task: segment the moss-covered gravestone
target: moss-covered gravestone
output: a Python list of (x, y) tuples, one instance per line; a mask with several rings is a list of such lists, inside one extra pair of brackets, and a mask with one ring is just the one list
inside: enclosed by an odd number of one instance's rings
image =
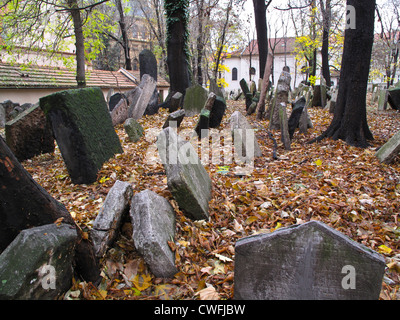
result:
[(186, 93), (184, 99), (184, 107), (186, 114), (186, 116), (193, 116), (200, 113), (204, 106), (206, 102), (208, 97), (208, 93), (206, 89), (199, 85), (194, 85), (194, 86), (187, 88)]
[(72, 182), (76, 184), (89, 184), (97, 181), (97, 174), (102, 165), (115, 154), (123, 152), (119, 139), (113, 127), (111, 118), (102, 92), (100, 88), (84, 88), (58, 92), (40, 99), (40, 106), (52, 124), (52, 128), (57, 142), (71, 178)]

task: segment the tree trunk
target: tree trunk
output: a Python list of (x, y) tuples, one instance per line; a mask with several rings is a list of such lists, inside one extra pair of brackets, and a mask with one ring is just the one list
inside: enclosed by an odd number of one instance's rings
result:
[(259, 68), (260, 78), (263, 77), (268, 55), (268, 36), (267, 32), (266, 13), (267, 6), (264, 0), (253, 0), (256, 28), (258, 44), (259, 56)]
[(121, 31), (122, 37), (123, 45), (125, 60), (125, 66), (127, 70), (132, 70), (132, 63), (130, 55), (129, 40), (125, 21), (124, 12), (122, 6), (121, 0), (116, 0), (116, 5), (119, 13), (120, 19), (119, 23)]
[(173, 93), (180, 92), (184, 94), (191, 83), (189, 70), (188, 39), (188, 0), (177, 1), (169, 0), (165, 0), (164, 4), (166, 12), (167, 26), (167, 62), (169, 71), (170, 85), (170, 91)]
[(83, 29), (83, 25), (80, 12), (79, 7), (77, 0), (68, 0), (68, 5), (70, 9), (70, 13), (73, 21), (74, 27), (75, 40), (76, 52), (76, 61), (77, 65), (76, 74), (76, 79), (78, 87), (86, 87), (85, 66), (85, 55), (84, 42)]
[(326, 131), (321, 136), (310, 142), (319, 141), (326, 137), (330, 137), (335, 140), (339, 139), (343, 140), (350, 145), (363, 148), (368, 147), (368, 140), (374, 139), (367, 124), (366, 103), (366, 97), (369, 73), (374, 31), (374, 17), (376, 0), (348, 0), (346, 4), (354, 6), (356, 14), (356, 29), (348, 28), (345, 32), (345, 37), (337, 102), (332, 122)]
[(322, 74), (326, 82), (328, 88), (332, 87), (331, 86), (331, 80), (329, 64), (329, 39), (331, 20), (331, 0), (326, 0), (326, 5), (324, 9), (323, 0), (320, 0), (320, 2), (323, 18), (323, 34), (321, 54), (322, 58)]
[(64, 206), (48, 194), (31, 176), (18, 161), (6, 144), (4, 140), (0, 137), (0, 245), (0, 252), (4, 250), (15, 238), (22, 230), (34, 227), (53, 223), (58, 219), (62, 218), (63, 223), (69, 224), (77, 230), (79, 238), (75, 251), (75, 268), (85, 281), (96, 282), (100, 274), (98, 263), (95, 257), (91, 243), (84, 237), (82, 232)]

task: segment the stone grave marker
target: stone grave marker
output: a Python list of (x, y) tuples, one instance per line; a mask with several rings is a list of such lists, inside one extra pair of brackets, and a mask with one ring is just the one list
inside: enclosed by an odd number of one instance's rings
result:
[[(144, 114), (150, 102), (154, 96), (156, 89), (157, 84), (155, 80), (149, 74), (144, 74), (139, 85), (136, 89), (134, 95), (133, 93), (134, 98), (129, 101), (130, 105), (128, 116), (136, 120), (140, 119)], [(130, 99), (130, 95), (128, 95), (128, 99)]]
[(150, 190), (146, 190), (136, 194), (132, 198), (130, 213), (133, 229), (132, 237), (136, 248), (149, 266), (152, 272), (156, 277), (165, 278), (172, 278), (178, 271), (175, 265), (175, 255), (168, 245), (168, 241), (174, 241), (175, 233), (175, 213), (170, 203), (163, 197)]
[(117, 105), (120, 101), (122, 99), (126, 99), (125, 95), (121, 93), (118, 92), (118, 93), (113, 94), (110, 98), (108, 103), (110, 112), (114, 111), (113, 110)]
[(170, 107), (169, 111), (172, 113), (176, 111), (181, 108), (183, 100), (183, 94), (179, 92), (177, 92), (172, 96), (171, 100)]
[(122, 98), (113, 109), (111, 112), (111, 117), (113, 125), (114, 126), (124, 123), (128, 117), (129, 112), (129, 108), (128, 103), (126, 99)]
[(220, 125), (225, 114), (226, 108), (227, 108), (226, 101), (223, 97), (217, 95), (210, 113), (209, 122), (209, 127), (212, 128), (218, 128)]
[(311, 222), (280, 229), (268, 234), (261, 234), (240, 239), (235, 246), (234, 295), (235, 299), (262, 300), (361, 300), (379, 299), (385, 268), (385, 259), (375, 252), (350, 239), (319, 221), (309, 221)]
[(53, 134), (50, 123), (48, 122), (44, 113), (40, 108), (38, 103), (21, 113), (15, 118), (6, 123), (5, 130), (7, 144), (20, 162), (41, 154), (54, 152), (55, 146)]
[(6, 116), (5, 109), (1, 103), (0, 104), (0, 128), (4, 128), (5, 126), (5, 124), (6, 120), (5, 122)]
[(144, 134), (144, 130), (142, 126), (135, 120), (131, 118), (130, 118), (125, 121), (124, 126), (125, 132), (126, 132), (128, 136), (130, 141), (134, 142), (138, 142), (140, 139)]
[(376, 157), (383, 163), (389, 164), (393, 162), (400, 151), (400, 131), (393, 136), (381, 147), (379, 149), (376, 153)]
[(140, 72), (140, 80), (146, 74), (147, 74), (152, 77), (156, 82), (157, 80), (158, 75), (157, 66), (157, 61), (155, 56), (150, 50), (146, 49), (145, 49), (140, 52), (139, 56)]
[(53, 131), (71, 179), (74, 184), (89, 184), (97, 181), (97, 174), (103, 163), (107, 161), (116, 154), (123, 152), (119, 139), (113, 127), (111, 117), (101, 89), (97, 88), (72, 89), (55, 93), (40, 99), (40, 106), (51, 123)]
[(254, 130), (248, 122), (246, 118), (238, 111), (235, 111), (232, 115), (230, 119), (231, 129), (234, 141), (235, 154), (238, 158), (240, 160), (245, 163), (250, 162), (256, 157), (261, 157), (262, 153), (254, 133)]
[(383, 111), (387, 109), (388, 99), (389, 95), (389, 91), (385, 89), (381, 89), (380, 92), (378, 102), (378, 111)]
[(208, 93), (206, 89), (199, 85), (195, 85), (188, 88), (187, 89), (185, 95), (183, 105), (184, 110), (185, 108), (186, 116), (193, 116), (200, 113), (206, 102), (208, 97)]
[(190, 142), (185, 141), (177, 135), (176, 131), (172, 127), (167, 127), (159, 135), (157, 139), (157, 146), (160, 157), (166, 171), (168, 188), (177, 202), (181, 210), (190, 218), (194, 220), (208, 220), (209, 216), (208, 210), (211, 197), (211, 193), (212, 183), (209, 175), (201, 163), (196, 151), (193, 147)]
[(163, 130), (171, 125), (170, 122), (175, 122), (174, 127), (179, 128), (179, 127), (183, 120), (185, 116), (185, 110), (183, 109), (181, 109), (174, 112), (170, 113), (163, 126)]
[(117, 180), (108, 193), (104, 203), (99, 212), (93, 224), (93, 227), (90, 234), (93, 242), (94, 249), (96, 256), (101, 257), (103, 256), (107, 249), (114, 241), (119, 230), (123, 216), (129, 212), (129, 208), (133, 192), (132, 186), (128, 183)]
[(396, 87), (388, 89), (388, 102), (391, 107), (396, 110), (399, 110), (400, 108), (400, 88)]
[(66, 224), (57, 225), (55, 223), (32, 228), (21, 231), (11, 244), (0, 254), (0, 300), (52, 300), (56, 299), (70, 288), (72, 283), (74, 250), (76, 242), (78, 238), (76, 229)]

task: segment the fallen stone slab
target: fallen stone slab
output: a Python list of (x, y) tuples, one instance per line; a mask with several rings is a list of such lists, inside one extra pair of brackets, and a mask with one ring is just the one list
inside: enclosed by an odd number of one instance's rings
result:
[(94, 250), (97, 257), (102, 257), (105, 253), (107, 249), (114, 241), (118, 233), (123, 216), (128, 213), (131, 199), (133, 195), (133, 191), (132, 186), (128, 183), (117, 180), (110, 190), (102, 207), (93, 224), (93, 227), (91, 233), (91, 238), (93, 242)]
[(55, 93), (40, 99), (40, 106), (51, 123), (53, 131), (71, 179), (74, 184), (89, 184), (97, 181), (97, 174), (103, 163), (107, 161), (116, 154), (123, 152), (118, 136), (114, 129), (104, 96), (100, 88), (96, 88), (73, 89)]
[(375, 154), (379, 161), (383, 163), (389, 164), (393, 162), (399, 153), (400, 151), (400, 131), (399, 131), (384, 144)]
[(40, 109), (39, 104), (36, 104), (21, 113), (14, 119), (6, 123), (5, 127), (6, 141), (11, 150), (20, 162), (38, 155), (48, 153), (53, 153), (55, 149), (55, 143), (52, 130), (51, 125), (47, 120), (44, 112)]
[(65, 224), (50, 224), (23, 230), (8, 247), (4, 250), (0, 256), (0, 299), (15, 300), (48, 300), (57, 299), (71, 287), (72, 283), (74, 250), (77, 239), (77, 234), (76, 229), (69, 225)]
[(238, 240), (235, 247), (234, 294), (235, 299), (254, 300), (374, 300), (379, 299), (385, 268), (385, 261), (382, 256), (368, 248), (348, 238), (339, 232), (318, 221), (309, 221), (311, 222), (280, 229), (268, 234), (259, 234)]
[(185, 110), (183, 109), (181, 109), (174, 112), (170, 113), (163, 126), (163, 130), (164, 129), (170, 126), (171, 126), (171, 122), (173, 123), (172, 127), (178, 128), (182, 122), (186, 114)]
[(211, 198), (211, 191), (212, 185), (210, 177), (201, 163), (196, 151), (190, 143), (185, 141), (179, 137), (174, 129), (168, 127), (161, 132), (157, 139), (157, 147), (161, 160), (166, 171), (168, 187), (184, 214), (190, 218), (196, 220), (208, 220), (209, 216), (208, 211)]
[(174, 241), (175, 233), (175, 213), (170, 203), (163, 197), (150, 190), (145, 190), (133, 196), (130, 212), (131, 219), (133, 228), (132, 237), (136, 248), (143, 257), (152, 272), (156, 277), (163, 278), (172, 278), (178, 271), (175, 265), (175, 255), (168, 245), (168, 241)]

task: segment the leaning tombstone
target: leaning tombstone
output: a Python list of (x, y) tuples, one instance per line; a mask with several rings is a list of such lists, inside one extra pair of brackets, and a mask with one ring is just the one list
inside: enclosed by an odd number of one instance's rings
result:
[(57, 225), (53, 223), (46, 225), (35, 227), (21, 231), (11, 244), (0, 254), (0, 300), (54, 300), (62, 296), (72, 286), (73, 266), (74, 250), (77, 239), (78, 239), (76, 230), (67, 224), (63, 224)]
[(38, 103), (21, 113), (15, 118), (6, 123), (5, 127), (6, 141), (11, 150), (20, 162), (38, 155), (48, 153), (53, 153), (55, 149), (55, 146), (53, 134), (50, 123), (48, 122), (44, 113), (40, 108)]
[(388, 90), (388, 102), (391, 107), (396, 110), (399, 110), (400, 108), (400, 88), (395, 88), (397, 87), (389, 89)]
[(209, 121), (211, 110), (217, 97), (215, 93), (211, 92), (208, 97), (203, 109), (201, 111), (199, 119), (195, 128), (195, 131), (199, 138), (200, 139), (201, 139), (208, 136), (209, 125)]
[(40, 99), (40, 106), (51, 123), (53, 131), (71, 179), (74, 184), (89, 184), (97, 181), (97, 173), (104, 163), (116, 154), (123, 152), (119, 139), (113, 127), (111, 118), (102, 92), (100, 88), (86, 88), (82, 89), (74, 89), (55, 93), (47, 96)]
[(157, 66), (157, 60), (155, 56), (150, 50), (146, 49), (145, 49), (140, 52), (139, 56), (140, 74), (140, 80), (146, 74), (147, 74), (152, 77), (156, 82), (157, 80), (158, 75)]
[(122, 98), (113, 109), (111, 112), (111, 117), (113, 125), (114, 126), (116, 126), (123, 123), (128, 119), (129, 109), (128, 103), (126, 99)]
[(193, 147), (190, 142), (185, 141), (179, 137), (174, 129), (168, 127), (161, 132), (157, 139), (157, 146), (160, 157), (166, 172), (168, 188), (177, 202), (180, 208), (186, 216), (194, 220), (208, 220), (209, 216), (209, 203), (211, 196), (212, 183), (209, 175), (201, 163), (196, 151)]
[(381, 147), (379, 149), (376, 153), (376, 157), (380, 160), (380, 162), (388, 164), (392, 163), (400, 152), (400, 131), (399, 131), (392, 137)]
[(114, 93), (110, 98), (108, 103), (110, 112), (114, 111), (113, 110), (117, 105), (120, 101), (122, 99), (126, 99), (125, 95), (121, 93)]
[(183, 94), (179, 92), (177, 92), (172, 96), (169, 110), (171, 113), (176, 111), (182, 107), (183, 98)]
[(169, 246), (167, 241), (174, 241), (175, 233), (175, 213), (173, 208), (169, 202), (161, 196), (150, 190), (145, 190), (133, 196), (131, 206), (130, 213), (133, 229), (132, 237), (135, 246), (138, 251), (143, 257), (152, 272), (156, 277), (163, 278), (172, 278), (178, 271), (175, 265), (175, 255)]
[(287, 115), (286, 107), (286, 103), (282, 103), (278, 105), (277, 105), (279, 112), (280, 126), (281, 136), (281, 140), (284, 145), (285, 150), (291, 150), (291, 140), (289, 134), (288, 122)]
[(99, 212), (94, 222), (90, 235), (91, 239), (93, 242), (94, 250), (97, 257), (101, 258), (105, 253), (108, 248), (115, 240), (119, 231), (123, 216), (129, 212), (129, 208), (133, 192), (132, 186), (128, 183), (117, 180), (108, 193), (104, 203)]
[(292, 140), (295, 131), (299, 126), (300, 119), (304, 109), (305, 108), (306, 100), (304, 96), (302, 96), (292, 103), (292, 112), (289, 118), (288, 123), (288, 129), (290, 140)]
[(380, 91), (378, 103), (378, 111), (383, 111), (387, 109), (388, 99), (389, 94), (388, 90), (384, 89)]
[(227, 107), (226, 102), (224, 98), (220, 96), (217, 96), (215, 100), (210, 113), (209, 122), (209, 127), (212, 128), (217, 128), (219, 127), (221, 123)]
[(181, 109), (174, 112), (170, 113), (163, 126), (163, 130), (164, 129), (170, 126), (171, 126), (170, 122), (174, 122), (174, 127), (179, 128), (179, 127), (183, 120), (185, 116), (185, 110), (183, 109)]
[(246, 113), (252, 102), (252, 99), (253, 97), (250, 91), (247, 83), (245, 79), (241, 79), (240, 84), (240, 86), (245, 97), (246, 105)]
[(183, 105), (184, 110), (185, 108), (186, 116), (193, 116), (200, 113), (203, 108), (205, 103), (206, 103), (208, 97), (208, 93), (206, 89), (199, 85), (195, 85), (188, 88), (187, 89), (185, 95)]
[(128, 117), (137, 120), (141, 118), (144, 114), (151, 101), (154, 96), (154, 93), (156, 89), (156, 81), (149, 75), (145, 74), (142, 78), (140, 83), (137, 89), (132, 96), (132, 104), (130, 103), (129, 108)]
[(379, 298), (385, 269), (385, 261), (382, 256), (370, 249), (350, 239), (319, 221), (311, 221), (303, 224), (281, 229), (268, 234), (261, 234), (240, 239), (235, 245), (234, 295), (235, 299), (254, 300), (370, 300)]

